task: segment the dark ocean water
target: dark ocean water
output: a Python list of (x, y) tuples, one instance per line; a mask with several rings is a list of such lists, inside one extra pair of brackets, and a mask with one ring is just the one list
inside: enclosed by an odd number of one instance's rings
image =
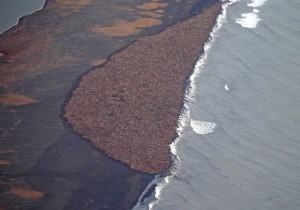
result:
[(296, 210), (300, 209), (300, 104), (300, 11), (300, 1), (296, 0), (242, 0), (233, 2), (227, 7), (226, 12), (218, 21), (223, 25), (213, 33), (213, 41), (207, 45), (207, 53), (203, 55), (195, 69), (195, 73), (191, 78), (191, 88), (187, 96), (186, 109), (181, 119), (180, 136), (172, 147), (173, 152), (179, 157), (172, 176), (166, 177), (158, 177), (153, 183), (157, 183), (155, 193), (147, 199), (138, 203), (135, 209), (188, 209), (221, 210), (255, 209), (259, 210), (276, 209)]
[(45, 0), (25, 0), (27, 1), (21, 0), (0, 0), (0, 34), (7, 30), (11, 27), (17, 24), (19, 18), (32, 13), (42, 8), (45, 2)]

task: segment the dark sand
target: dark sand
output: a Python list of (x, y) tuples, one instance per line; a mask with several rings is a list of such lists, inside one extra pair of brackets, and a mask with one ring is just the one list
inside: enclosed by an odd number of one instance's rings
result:
[(216, 3), (195, 17), (175, 25), (158, 34), (140, 39), (136, 41), (126, 49), (112, 56), (108, 62), (84, 76), (66, 106), (64, 116), (77, 132), (89, 140), (97, 147), (113, 158), (127, 164), (135, 170), (152, 174), (157, 174), (167, 171), (170, 165), (171, 159), (169, 146), (176, 136), (176, 129), (184, 94), (187, 79), (190, 75), (210, 32), (221, 9), (221, 3)]

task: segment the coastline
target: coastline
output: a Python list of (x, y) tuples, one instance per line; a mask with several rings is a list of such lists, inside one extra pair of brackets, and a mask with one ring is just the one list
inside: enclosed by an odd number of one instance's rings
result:
[(27, 5), (24, 7), (18, 5), (18, 0), (11, 0), (13, 1), (5, 2), (1, 2), (0, 5), (1, 6), (0, 11), (0, 35), (7, 31), (12, 30), (12, 28), (18, 25), (19, 25), (20, 21), (27, 16), (31, 15), (35, 12), (42, 9), (46, 6), (46, 1), (48, 0), (33, 0), (29, 1)]
[[(6, 165), (1, 165), (0, 178), (0, 208), (10, 208), (21, 209), (25, 206), (42, 209), (48, 207), (54, 209), (67, 209), (82, 208), (86, 205), (102, 206), (104, 205), (116, 208), (128, 209), (134, 205), (143, 190), (151, 180), (153, 176), (131, 170), (125, 165), (108, 157), (97, 150), (89, 143), (73, 132), (60, 116), (63, 107), (72, 90), (76, 85), (79, 77), (86, 74), (105, 61), (108, 56), (127, 47), (137, 38), (155, 34), (176, 23), (183, 20), (197, 12), (201, 7), (192, 8), (197, 4), (206, 4), (201, 1), (194, 1), (187, 3), (183, 1), (170, 2), (166, 7), (162, 7), (156, 18), (161, 20), (161, 24), (155, 26), (152, 22), (145, 24), (136, 21), (136, 17), (147, 17), (154, 14), (149, 7), (137, 8), (136, 5), (143, 5), (146, 1), (129, 1), (117, 6), (113, 3), (102, 5), (102, 0), (84, 5), (80, 4), (75, 7), (71, 5), (48, 5), (51, 0), (47, 0), (42, 10), (20, 19), (18, 25), (13, 27), (0, 36), (0, 51), (5, 54), (0, 70), (1, 77), (0, 82), (1, 113), (3, 113), (0, 120), (1, 132), (1, 143), (0, 162)], [(92, 26), (102, 24), (109, 26), (114, 26), (114, 21), (125, 20), (126, 25), (134, 28), (130, 35), (121, 37), (102, 35), (96, 31), (92, 33), (85, 25)], [(105, 12), (113, 8), (114, 14), (109, 14)], [(137, 27), (142, 27), (137, 34)], [(78, 17), (83, 21), (78, 23)], [(28, 198), (28, 195), (37, 195)], [(114, 191), (109, 191), (112, 186)], [(95, 19), (94, 13), (98, 15)]]
[(123, 51), (113, 55), (110, 60), (83, 77), (71, 97), (64, 110), (64, 116), (73, 127), (75, 131), (90, 141), (95, 147), (100, 149), (113, 158), (129, 165), (132, 169), (151, 174), (159, 174), (167, 171), (171, 163), (169, 145), (176, 137), (176, 129), (187, 79), (191, 74), (194, 65), (215, 23), (216, 18), (221, 10), (221, 3), (216, 3), (195, 16), (189, 19), (168, 28), (158, 34), (139, 39)]

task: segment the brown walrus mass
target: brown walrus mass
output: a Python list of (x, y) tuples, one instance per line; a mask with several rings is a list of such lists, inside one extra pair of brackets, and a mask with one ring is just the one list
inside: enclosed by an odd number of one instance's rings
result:
[(195, 64), (214, 25), (217, 17), (221, 10), (221, 3), (218, 2), (204, 10), (199, 14), (185, 21), (178, 23), (155, 35), (139, 39), (122, 51), (113, 55), (106, 63), (83, 76), (78, 86), (73, 92), (71, 97), (64, 109), (64, 116), (73, 127), (75, 131), (91, 142), (96, 147), (100, 149), (113, 158), (127, 164), (135, 170), (152, 174), (157, 174), (167, 171), (171, 164), (170, 144), (177, 136), (176, 129), (184, 96), (184, 92), (187, 78), (191, 75)]

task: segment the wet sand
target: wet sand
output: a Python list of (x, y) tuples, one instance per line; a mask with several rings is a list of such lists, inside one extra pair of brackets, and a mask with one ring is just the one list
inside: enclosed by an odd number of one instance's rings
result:
[[(72, 89), (78, 85), (77, 80), (96, 66), (101, 64), (112, 54), (129, 45), (137, 38), (155, 34), (163, 30), (170, 25), (183, 20), (196, 13), (205, 5), (213, 2), (213, 0), (169, 1), (167, 5), (163, 2), (146, 0), (125, 0), (117, 4), (113, 1), (78, 1), (66, 0), (60, 1), (48, 0), (43, 9), (21, 19), (20, 23), (0, 36), (0, 168), (0, 209), (76, 209), (93, 208), (100, 209), (105, 207), (115, 209), (128, 209), (134, 205), (140, 194), (153, 177), (148, 174), (136, 172), (120, 162), (112, 159), (95, 148), (87, 141), (72, 131), (61, 117), (62, 108), (69, 97)], [(126, 31), (120, 36), (115, 36), (120, 22), (126, 23)]]
[(221, 4), (217, 3), (207, 8), (197, 16), (170, 27), (158, 34), (139, 39), (123, 51), (113, 55), (108, 62), (83, 77), (65, 108), (65, 116), (69, 123), (73, 126), (74, 130), (90, 141), (97, 147), (113, 158), (127, 164), (135, 170), (152, 174), (158, 174), (168, 171), (171, 161), (169, 144), (175, 139), (177, 123), (180, 113), (187, 79), (190, 75), (210, 32), (221, 9)]

